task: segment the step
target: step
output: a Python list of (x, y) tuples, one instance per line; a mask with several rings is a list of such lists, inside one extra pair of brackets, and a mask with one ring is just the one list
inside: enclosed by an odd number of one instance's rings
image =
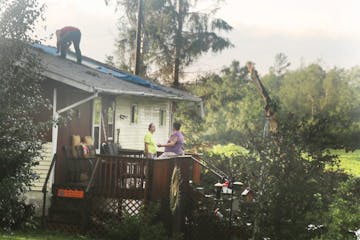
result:
[(81, 211), (73, 212), (75, 211), (69, 211), (55, 210), (51, 210), (49, 211), (48, 222), (55, 222), (71, 224), (81, 224), (81, 223), (83, 220), (83, 215)]
[(81, 224), (70, 224), (66, 222), (58, 221), (52, 221), (48, 220), (46, 223), (46, 225), (47, 229), (52, 230), (58, 231), (60, 230), (63, 232), (71, 233), (75, 233), (77, 234), (82, 233), (81, 226)]
[(51, 206), (59, 206), (57, 205), (63, 206), (76, 207), (80, 207), (84, 205), (84, 199), (68, 198), (53, 196), (51, 198)]
[(51, 205), (49, 209), (49, 211), (55, 211), (72, 212), (80, 212), (82, 211), (84, 207), (83, 205), (81, 206), (72, 206), (66, 205), (68, 206), (56, 205)]

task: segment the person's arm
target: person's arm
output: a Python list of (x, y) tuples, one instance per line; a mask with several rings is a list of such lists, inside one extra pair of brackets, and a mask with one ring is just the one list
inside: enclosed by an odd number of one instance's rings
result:
[(158, 147), (170, 147), (174, 146), (177, 142), (178, 138), (176, 136), (172, 138), (171, 138), (169, 142), (165, 144), (158, 144)]

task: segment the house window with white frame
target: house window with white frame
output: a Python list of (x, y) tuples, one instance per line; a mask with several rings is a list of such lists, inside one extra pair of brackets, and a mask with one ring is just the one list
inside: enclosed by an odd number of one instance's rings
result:
[(114, 130), (114, 112), (115, 114), (114, 107), (114, 103), (112, 103), (110, 107), (108, 109), (108, 140), (112, 141), (113, 140)]
[(100, 153), (100, 145), (101, 133), (100, 129), (101, 123), (101, 98), (96, 98), (95, 100), (94, 98), (93, 113), (93, 129), (92, 133), (93, 141), (97, 153)]
[(138, 121), (138, 108), (137, 104), (133, 104), (131, 105), (130, 114), (130, 123), (137, 123)]
[(166, 110), (162, 109), (160, 109), (159, 114), (159, 126), (165, 126), (166, 124)]

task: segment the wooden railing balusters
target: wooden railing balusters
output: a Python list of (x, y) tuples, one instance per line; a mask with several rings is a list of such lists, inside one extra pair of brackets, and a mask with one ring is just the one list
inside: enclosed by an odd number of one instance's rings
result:
[(113, 195), (111, 193), (111, 187), (113, 183), (113, 179), (112, 170), (114, 162), (113, 156), (110, 161), (108, 162), (110, 162), (109, 167), (109, 182), (107, 190), (108, 197), (109, 196)]
[(117, 195), (118, 193), (118, 161), (115, 160), (114, 179), (114, 194)]

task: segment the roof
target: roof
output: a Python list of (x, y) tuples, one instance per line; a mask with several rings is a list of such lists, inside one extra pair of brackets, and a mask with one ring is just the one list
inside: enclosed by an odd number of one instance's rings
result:
[(76, 59), (74, 54), (68, 54), (67, 59), (60, 58), (56, 52), (56, 48), (51, 46), (47, 46), (40, 44), (33, 44), (33, 45), (39, 54), (44, 70), (44, 75), (52, 79), (74, 87), (90, 93), (96, 93), (94, 92), (116, 95), (123, 95), (151, 97), (167, 99), (171, 100), (184, 101), (201, 102), (201, 98), (184, 91), (169, 87), (164, 86), (142, 78), (138, 76), (127, 73), (115, 68), (107, 66), (107, 65), (90, 58), (83, 56), (81, 64), (75, 63)]

